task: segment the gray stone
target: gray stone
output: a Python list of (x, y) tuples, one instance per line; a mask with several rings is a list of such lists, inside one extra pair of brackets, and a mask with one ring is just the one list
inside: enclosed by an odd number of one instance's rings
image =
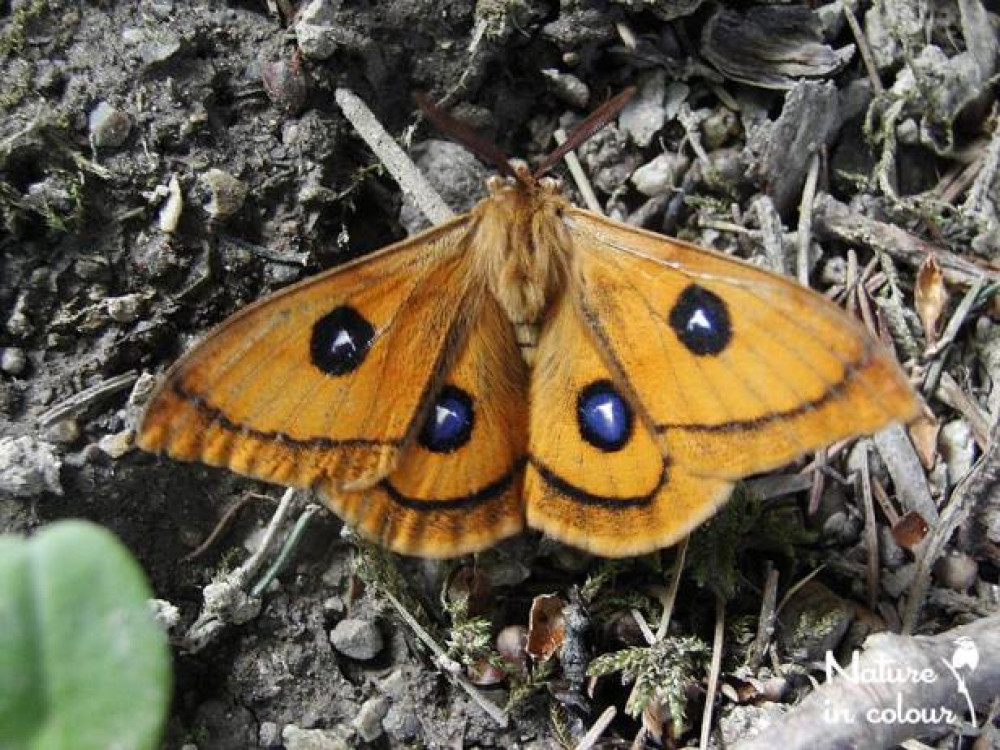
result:
[(666, 92), (666, 75), (664, 70), (657, 69), (641, 77), (636, 95), (629, 102), (622, 111), (619, 117), (619, 126), (628, 133), (632, 141), (641, 148), (648, 146), (654, 137), (663, 127), (666, 121), (666, 110), (664, 104)]
[(409, 742), (416, 738), (421, 730), (420, 721), (412, 705), (408, 704), (395, 704), (390, 707), (382, 722), (385, 732), (393, 739), (400, 742)]
[(261, 723), (258, 736), (260, 746), (267, 749), (278, 748), (282, 745), (282, 735), (280, 727), (275, 722), (266, 721)]
[(590, 98), (590, 91), (586, 84), (573, 74), (564, 73), (556, 69), (543, 69), (541, 72), (548, 82), (550, 90), (563, 101), (570, 105), (581, 109), (586, 107)]
[(208, 190), (210, 198), (205, 208), (210, 217), (217, 220), (223, 220), (237, 213), (243, 206), (248, 193), (248, 188), (246, 184), (237, 178), (222, 170), (214, 168), (209, 170), (201, 176), (200, 180), (203, 186)]
[(105, 454), (114, 459), (120, 458), (133, 449), (135, 435), (132, 428), (127, 428), (118, 432), (103, 436), (98, 440), (98, 446)]
[(282, 737), (286, 750), (349, 750), (348, 744), (336, 731), (324, 729), (302, 729), (295, 725), (286, 725), (282, 733)]
[(121, 146), (127, 139), (131, 129), (131, 117), (102, 100), (91, 112), (88, 119), (88, 124), (90, 136), (95, 146), (100, 149), (112, 149)]
[(966, 421), (958, 419), (947, 423), (942, 427), (938, 440), (940, 449), (948, 470), (948, 480), (951, 485), (955, 485), (969, 473), (975, 460), (976, 447), (972, 431)]
[[(461, 145), (444, 140), (432, 139), (413, 146), (411, 154), (420, 170), (424, 174), (446, 203), (456, 212), (462, 212), (471, 208), (485, 193), (484, 187), (489, 171), (480, 161)], [(400, 213), (400, 222), (410, 235), (429, 227), (430, 223), (422, 214), (408, 195), (404, 195)]]
[(337, 651), (351, 658), (364, 661), (374, 658), (383, 648), (384, 644), (383, 638), (376, 624), (370, 621), (352, 618), (348, 618), (337, 623), (330, 635), (331, 643)]
[(326, 60), (340, 47), (356, 51), (360, 51), (369, 45), (370, 41), (357, 31), (349, 27), (340, 13), (341, 9), (341, 0), (311, 0), (298, 11), (294, 25), (298, 46), (304, 56), (316, 60)]
[(953, 551), (938, 559), (934, 566), (934, 573), (937, 580), (944, 586), (955, 591), (966, 592), (974, 585), (978, 577), (978, 562), (966, 553)]
[(57, 444), (67, 445), (76, 441), (80, 435), (80, 430), (78, 421), (74, 418), (70, 417), (71, 418), (61, 419), (47, 426), (44, 433), (46, 438)]
[(109, 297), (104, 300), (109, 316), (113, 321), (121, 323), (130, 323), (135, 321), (138, 317), (141, 311), (142, 301), (142, 296), (138, 294), (130, 294), (117, 297)]
[(380, 696), (371, 698), (363, 703), (357, 715), (351, 724), (357, 732), (359, 737), (366, 742), (373, 742), (382, 735), (383, 731), (382, 721), (389, 709), (389, 702), (385, 697)]
[(629, 138), (612, 123), (596, 133), (579, 147), (578, 155), (590, 175), (593, 185), (602, 193), (611, 194), (625, 183), (629, 177), (642, 162), (642, 157), (630, 147)]
[(0, 492), (7, 492), (19, 497), (32, 497), (47, 491), (62, 494), (59, 474), (62, 462), (54, 448), (50, 443), (27, 436), (17, 438), (11, 437), (0, 438)]
[(669, 191), (679, 183), (681, 177), (689, 165), (689, 160), (684, 155), (671, 153), (663, 153), (635, 171), (631, 177), (631, 181), (640, 192), (647, 196), (651, 197), (663, 194)]
[(739, 124), (735, 114), (731, 110), (720, 107), (707, 116), (700, 124), (703, 141), (703, 146), (710, 151), (720, 148), (739, 134), (740, 130)]
[(0, 370), (9, 375), (17, 376), (23, 374), (27, 365), (27, 359), (24, 350), (17, 347), (7, 347), (2, 349), (2, 354), (0, 354)]
[(822, 660), (827, 652), (835, 650), (855, 617), (856, 605), (840, 597), (816, 580), (805, 583), (784, 605), (777, 642), (783, 651), (796, 661), (813, 661)]

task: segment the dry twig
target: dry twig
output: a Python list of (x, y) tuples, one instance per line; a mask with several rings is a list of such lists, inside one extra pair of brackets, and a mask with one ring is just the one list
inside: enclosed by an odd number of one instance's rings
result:
[[(928, 669), (935, 679), (894, 681), (873, 679), (856, 681), (839, 676), (819, 687), (786, 715), (753, 738), (736, 744), (736, 750), (771, 750), (776, 747), (799, 748), (886, 748), (948, 725), (947, 719), (967, 711), (968, 704), (951, 670), (958, 637), (970, 638), (977, 648), (981, 660), (974, 670), (963, 670), (964, 684), (973, 703), (983, 703), (1000, 694), (1000, 616), (994, 615), (934, 636), (903, 636), (887, 633), (875, 634), (866, 640), (864, 651), (858, 654), (858, 673), (862, 675), (921, 674)], [(939, 721), (877, 721), (900, 706), (912, 717), (932, 718), (933, 711)]]
[(335, 91), (335, 98), (343, 113), (404, 191), (412, 197), (425, 217), (435, 225), (444, 223), (455, 215), (396, 142), (385, 130), (366, 104), (350, 90), (341, 87)]
[(861, 245), (884, 252), (916, 268), (932, 253), (936, 255), (946, 280), (950, 283), (969, 286), (984, 276), (991, 281), (1000, 281), (1000, 264), (979, 259), (971, 260), (953, 253), (942, 247), (923, 240), (896, 226), (872, 219), (859, 213), (827, 194), (822, 193), (816, 197), (814, 208), (814, 226), (822, 236), (848, 243)]
[(924, 541), (917, 558), (917, 567), (908, 595), (902, 623), (904, 632), (912, 632), (916, 628), (929, 586), (932, 567), (945, 549), (953, 533), (990, 491), (994, 489), (1000, 478), (1000, 418), (995, 418), (990, 431), (989, 447), (972, 469), (955, 488), (936, 523), (931, 523), (932, 531)]

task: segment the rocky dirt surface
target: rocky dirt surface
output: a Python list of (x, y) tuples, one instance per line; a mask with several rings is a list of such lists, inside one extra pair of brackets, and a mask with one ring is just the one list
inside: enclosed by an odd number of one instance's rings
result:
[[(119, 534), (144, 567), (159, 598), (174, 605), (175, 694), (165, 748), (572, 747), (607, 706), (618, 707), (603, 746), (682, 746), (698, 742), (715, 620), (725, 608), (725, 649), (715, 701), (715, 740), (727, 745), (807, 692), (828, 648), (844, 655), (877, 630), (938, 632), (997, 612), (1000, 508), (989, 490), (1000, 401), (1000, 336), (996, 318), (1000, 146), (996, 94), (998, 7), (994, 2), (839, 1), (808, 6), (710, 2), (481, 0), (477, 3), (331, 0), (227, 2), (13, 0), (0, 4), (0, 528), (23, 534), (64, 516), (91, 518)], [(911, 430), (834, 448), (822, 470), (804, 464), (752, 483), (745, 512), (692, 541), (666, 649), (653, 653), (640, 626), (659, 622), (676, 553), (608, 564), (527, 534), (473, 560), (437, 563), (390, 558), (342, 537), (336, 517), (315, 512), (288, 564), (256, 599), (201, 641), (193, 637), (207, 584), (239, 566), (258, 546), (281, 491), (216, 470), (158, 459), (132, 448), (134, 426), (153, 379), (209, 327), (268, 292), (397, 240), (424, 223), (339, 111), (334, 90), (351, 88), (409, 151), (455, 211), (475, 203), (489, 169), (427, 127), (411, 96), (422, 90), (512, 154), (535, 160), (553, 148), (553, 134), (631, 84), (639, 92), (619, 118), (579, 149), (585, 172), (605, 213), (805, 278), (855, 312), (897, 350), (929, 408)], [(511, 707), (504, 727), (441, 669), (384, 594), (389, 590), (421, 621), (486, 701)], [(589, 659), (629, 648), (645, 691), (632, 696), (618, 675), (586, 677)], [(928, 558), (920, 555), (943, 518), (952, 525)], [(772, 615), (783, 605), (774, 633), (757, 625)], [(221, 535), (198, 550), (225, 516)]]

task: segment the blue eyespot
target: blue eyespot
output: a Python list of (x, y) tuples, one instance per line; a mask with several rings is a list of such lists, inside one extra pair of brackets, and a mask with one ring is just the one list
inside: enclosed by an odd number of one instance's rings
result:
[(714, 356), (722, 352), (728, 345), (732, 338), (731, 320), (725, 302), (714, 293), (693, 283), (685, 288), (676, 301), (669, 315), (669, 323), (680, 340), (693, 354), (700, 356)]
[(453, 386), (445, 386), (438, 396), (419, 436), (419, 443), (431, 452), (442, 453), (453, 452), (469, 441), (474, 425), (474, 415), (472, 398), (466, 392)]
[(345, 375), (359, 367), (365, 358), (375, 337), (374, 327), (352, 307), (344, 305), (336, 308), (316, 322), (313, 327), (310, 344), (311, 362), (324, 373), (335, 376)]
[(613, 452), (621, 449), (630, 439), (633, 426), (633, 414), (630, 406), (616, 390), (610, 380), (600, 380), (589, 385), (581, 391), (578, 399), (577, 414), (580, 433), (586, 441), (605, 452)]

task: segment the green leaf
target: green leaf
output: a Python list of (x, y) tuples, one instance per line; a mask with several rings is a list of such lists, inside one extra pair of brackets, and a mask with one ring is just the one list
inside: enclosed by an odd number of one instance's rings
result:
[(108, 530), (85, 521), (60, 521), (44, 529), (31, 539), (0, 535), (0, 750), (108, 750), (152, 750), (157, 747), (168, 707), (171, 688), (170, 657), (163, 632), (155, 622), (147, 601), (152, 595), (143, 573), (126, 548)]

